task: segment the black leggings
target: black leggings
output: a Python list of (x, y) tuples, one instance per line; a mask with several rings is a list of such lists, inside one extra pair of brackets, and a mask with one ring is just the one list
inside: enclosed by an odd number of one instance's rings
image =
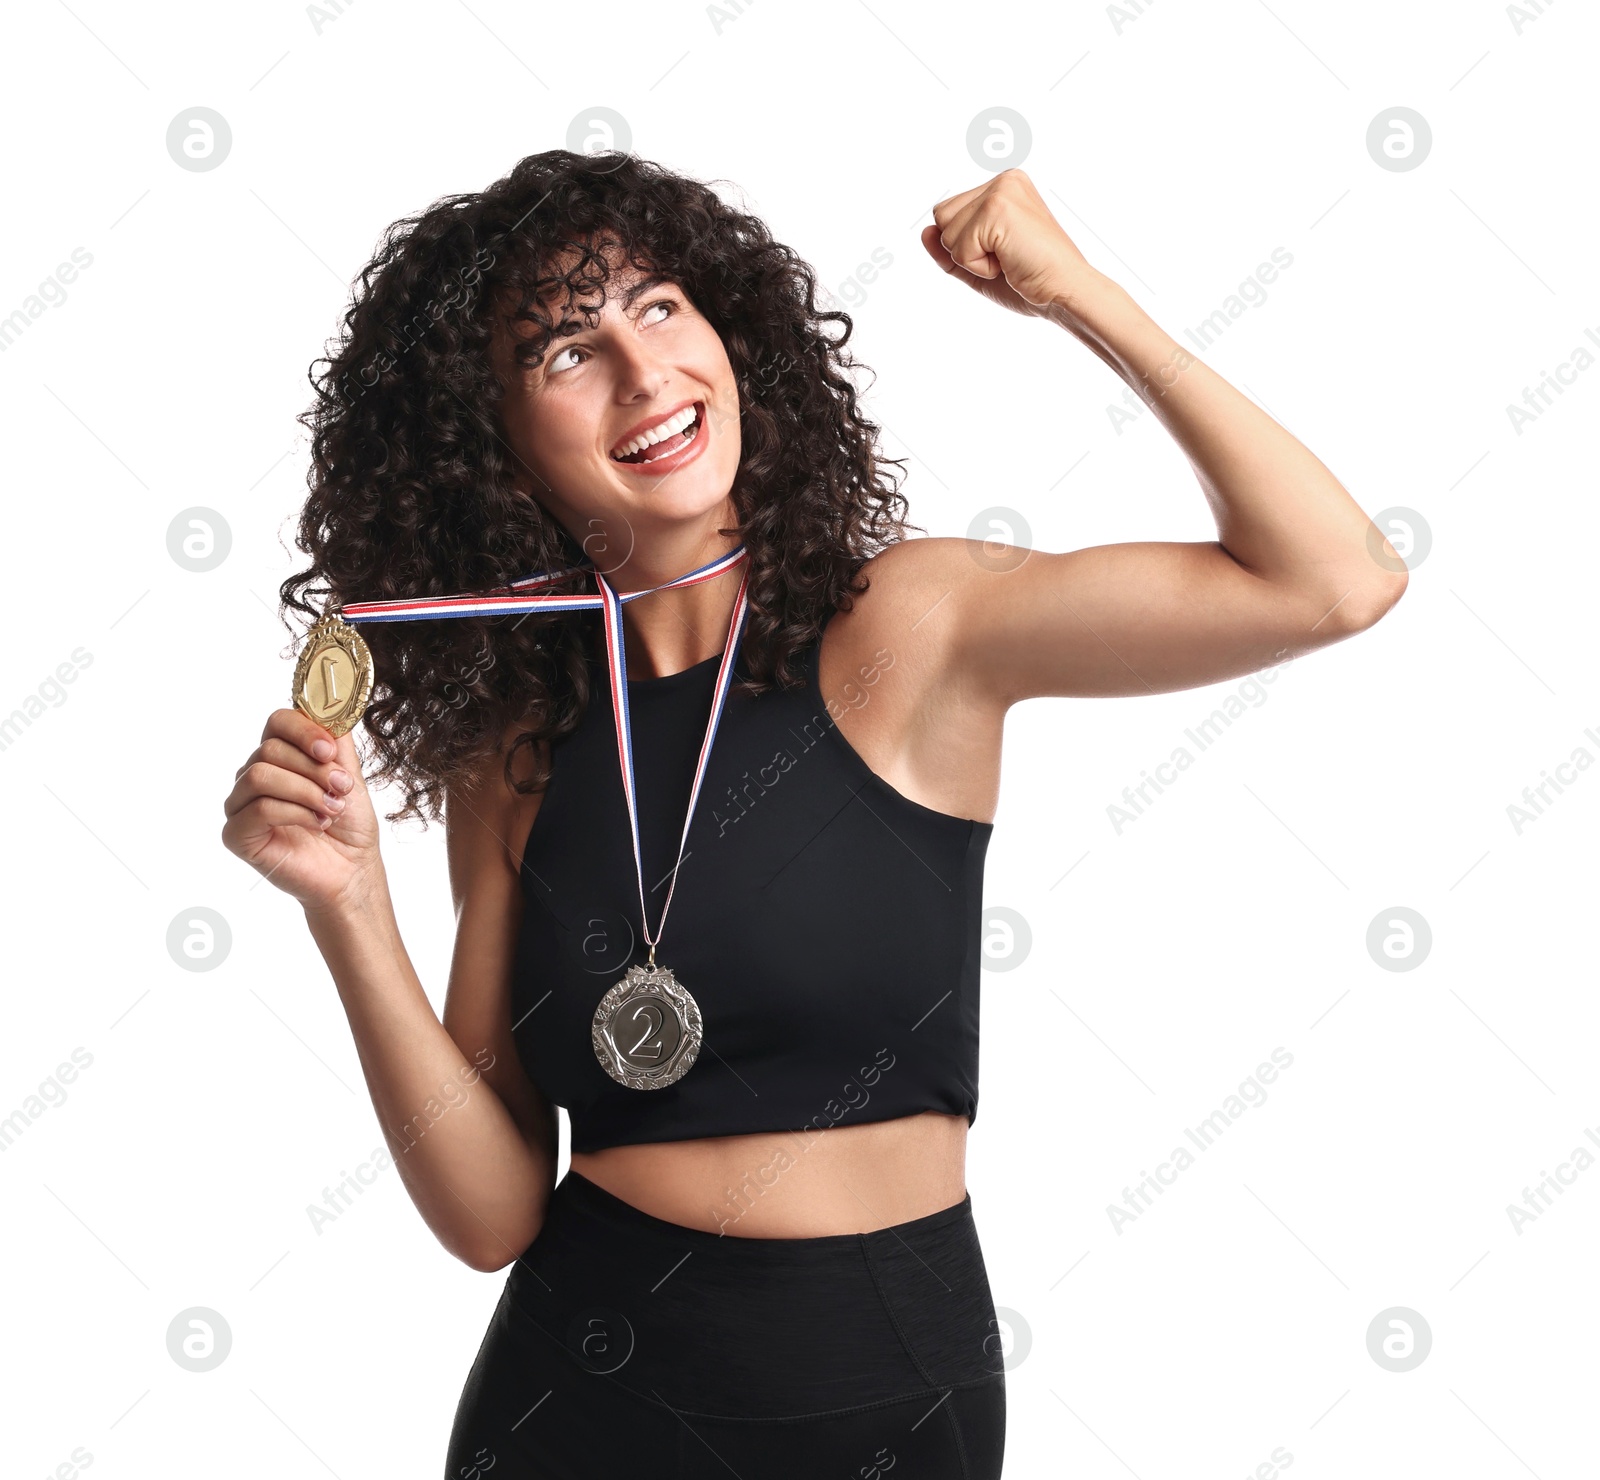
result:
[(569, 1169), (552, 1194), (544, 1227), (512, 1268), (460, 1398), (447, 1455), (446, 1480), (585, 1480), (631, 1474), (666, 1480), (888, 1479), (925, 1480), (996, 1480), (1001, 1475), (1006, 1407), (1002, 1344), (969, 1198), (927, 1216), (863, 1234), (773, 1239), (716, 1234), (657, 1219)]

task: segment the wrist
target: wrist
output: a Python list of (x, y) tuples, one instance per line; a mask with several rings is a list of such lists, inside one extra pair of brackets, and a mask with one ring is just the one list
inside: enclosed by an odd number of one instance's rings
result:
[(1090, 269), (1054, 287), (1040, 311), (1042, 316), (1075, 333), (1093, 332), (1101, 326), (1130, 311), (1138, 311), (1133, 299), (1118, 282), (1102, 273)]
[(380, 862), (373, 870), (354, 879), (332, 900), (316, 903), (302, 902), (304, 916), (314, 935), (322, 930), (392, 924), (394, 915), (386, 877)]
[[(1045, 318), (1071, 333), (1147, 400), (1150, 394), (1161, 394), (1196, 360), (1172, 340), (1121, 285), (1099, 273), (1076, 281), (1071, 289), (1055, 294), (1043, 311)], [(1160, 390), (1149, 384), (1153, 376), (1160, 380)]]

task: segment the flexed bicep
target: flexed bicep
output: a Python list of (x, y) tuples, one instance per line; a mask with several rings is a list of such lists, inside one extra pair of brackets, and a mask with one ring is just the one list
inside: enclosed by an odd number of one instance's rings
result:
[(1001, 706), (1040, 696), (1112, 696), (1162, 693), (1221, 682), (1312, 651), (1367, 628), (1388, 608), (1364, 586), (1349, 585), (1343, 591), (1271, 581), (1245, 567), (1217, 542), (1128, 542), (1053, 553), (973, 540), (927, 541), (948, 547), (937, 554), (951, 595), (942, 620), (949, 625), (949, 656), (965, 686)]

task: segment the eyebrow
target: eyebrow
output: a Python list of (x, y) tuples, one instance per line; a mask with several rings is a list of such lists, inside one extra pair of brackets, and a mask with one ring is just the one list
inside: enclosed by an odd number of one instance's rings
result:
[[(670, 286), (683, 291), (680, 284), (673, 278), (661, 272), (653, 272), (635, 281), (634, 285), (621, 295), (620, 302), (624, 310), (631, 308), (637, 299), (657, 287)], [(574, 337), (557, 332), (546, 337), (546, 342), (535, 358), (522, 362), (525, 369), (544, 369), (545, 355), (558, 340)], [(582, 328), (576, 328), (573, 333), (583, 332)], [(572, 320), (563, 320), (563, 326)]]
[(630, 308), (639, 297), (654, 288), (665, 285), (677, 286), (674, 280), (658, 271), (640, 279), (622, 296), (621, 302), (624, 309)]

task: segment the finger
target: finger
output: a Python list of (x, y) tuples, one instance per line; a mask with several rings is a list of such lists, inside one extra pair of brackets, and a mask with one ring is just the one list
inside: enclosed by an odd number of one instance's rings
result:
[(1000, 275), (1001, 270), (998, 259), (980, 234), (983, 225), (980, 221), (969, 231), (945, 235), (942, 243), (957, 268), (979, 278), (992, 279)]
[(296, 707), (276, 709), (270, 714), (262, 732), (262, 739), (276, 737), (297, 745), (311, 758), (318, 761), (332, 760), (337, 752), (334, 738), (326, 728), (318, 724)]
[(967, 279), (970, 286), (977, 287), (976, 278), (991, 280), (1001, 276), (998, 260), (989, 254), (979, 267), (991, 270), (975, 270), (957, 262), (941, 240), (937, 226), (925, 227), (921, 238), (924, 246), (940, 267), (948, 274)]
[(364, 777), (360, 757), (355, 744), (355, 733), (353, 729), (337, 738), (333, 767), (343, 771), (352, 778), (352, 782), (357, 785), (364, 783)]
[(937, 226), (925, 227), (922, 237), (923, 244), (938, 266), (946, 273), (964, 281), (969, 288), (992, 298), (998, 292), (1011, 295), (1010, 285), (1003, 284), (998, 290), (991, 281), (987, 283), (978, 275), (971, 273), (954, 261), (939, 239)]
[(957, 212), (941, 232), (941, 240), (955, 264), (978, 277), (992, 279), (1000, 274), (998, 258), (990, 251), (994, 226), (993, 215), (986, 201), (975, 200), (962, 210)]
[(248, 839), (276, 826), (300, 826), (313, 833), (322, 833), (332, 821), (321, 817), (314, 812), (289, 801), (273, 797), (258, 797), (229, 819), (222, 830), (223, 843), (231, 849)]
[(359, 764), (351, 764), (347, 770), (338, 755), (332, 761), (320, 763), (312, 760), (300, 747), (278, 737), (271, 737), (264, 741), (236, 772), (236, 779), (253, 763), (265, 761), (311, 779), (323, 789), (339, 796), (345, 796), (354, 789), (361, 774)]
[(942, 230), (953, 217), (990, 188), (991, 181), (949, 197), (935, 205), (932, 209), (934, 220)]
[(291, 771), (263, 760), (252, 762), (241, 774), (224, 802), (225, 815), (231, 816), (242, 810), (255, 800), (264, 797), (293, 802), (314, 813), (331, 817), (343, 811), (346, 804), (344, 799), (326, 791), (320, 781)]
[(940, 228), (936, 225), (929, 225), (922, 229), (921, 240), (926, 250), (943, 271), (953, 275), (958, 273), (959, 269), (940, 239)]

